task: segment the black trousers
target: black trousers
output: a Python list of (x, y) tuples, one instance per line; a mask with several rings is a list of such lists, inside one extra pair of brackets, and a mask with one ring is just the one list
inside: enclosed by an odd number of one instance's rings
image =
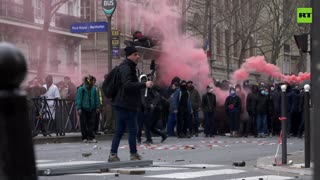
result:
[(95, 138), (94, 133), (94, 123), (96, 116), (96, 111), (88, 111), (82, 110), (82, 112), (80, 116), (80, 124), (81, 128), (82, 140), (86, 139), (89, 140), (93, 139)]
[(177, 135), (179, 136), (188, 134), (187, 133), (187, 129), (189, 125), (188, 122), (190, 117), (190, 113), (188, 111), (184, 110), (178, 110), (177, 119)]

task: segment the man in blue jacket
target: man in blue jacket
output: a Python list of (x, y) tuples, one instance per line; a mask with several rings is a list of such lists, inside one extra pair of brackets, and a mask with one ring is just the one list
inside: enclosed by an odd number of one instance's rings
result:
[(117, 155), (120, 141), (127, 127), (129, 136), (130, 160), (141, 160), (141, 156), (137, 152), (136, 144), (137, 130), (137, 116), (141, 106), (141, 90), (143, 89), (150, 88), (154, 85), (152, 81), (143, 82), (139, 82), (138, 79), (136, 67), (138, 63), (140, 58), (140, 54), (135, 47), (129, 46), (125, 48), (126, 58), (119, 66), (119, 70), (121, 85), (113, 102), (113, 109), (115, 113), (116, 117), (116, 127), (115, 134), (113, 138), (111, 150), (108, 161), (111, 162), (120, 161), (120, 159)]

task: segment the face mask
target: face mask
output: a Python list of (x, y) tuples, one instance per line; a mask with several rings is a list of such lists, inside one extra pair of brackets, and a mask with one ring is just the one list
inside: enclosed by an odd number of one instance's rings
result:
[(235, 91), (231, 90), (233, 91), (230, 91), (230, 94), (233, 95), (235, 94)]
[(271, 91), (274, 91), (276, 89), (273, 87), (271, 87)]
[(262, 89), (261, 94), (264, 95), (265, 93), (264, 89), (263, 91)]
[(265, 92), (265, 95), (268, 96), (269, 94), (269, 92)]

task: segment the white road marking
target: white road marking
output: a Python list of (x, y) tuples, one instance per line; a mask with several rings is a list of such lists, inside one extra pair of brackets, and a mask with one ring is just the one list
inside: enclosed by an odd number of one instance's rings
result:
[(206, 171), (190, 172), (176, 173), (159, 175), (147, 176), (144, 177), (155, 178), (162, 178), (179, 179), (186, 179), (204, 177), (209, 176), (226, 175), (233, 174), (237, 174), (246, 172), (247, 171), (232, 169), (223, 169), (219, 170), (210, 170)]
[(204, 168), (202, 167), (211, 168), (222, 167), (225, 165), (221, 165), (207, 164), (188, 164), (184, 165), (174, 165), (180, 167), (196, 168)]
[(139, 168), (124, 168), (112, 169), (115, 170), (122, 170), (133, 171), (137, 170), (152, 171), (164, 171), (179, 170), (186, 170), (189, 168), (183, 168), (167, 167), (143, 167)]
[(43, 163), (54, 162), (54, 160), (36, 160), (36, 163)]
[(87, 164), (91, 164), (104, 162), (106, 161), (70, 161), (72, 162), (67, 162), (51, 163), (45, 163), (37, 164), (38, 169), (39, 168), (54, 167), (63, 166), (76, 165)]
[(266, 176), (259, 176), (249, 177), (245, 177), (233, 179), (227, 179), (230, 180), (244, 180), (242, 179), (249, 180), (259, 180), (257, 179), (262, 178), (264, 180), (282, 180), (295, 179), (292, 177), (279, 176), (273, 175), (268, 175)]
[(73, 175), (80, 176), (107, 176), (114, 175), (117, 173), (88, 173), (84, 174), (73, 174), (69, 176), (75, 176)]

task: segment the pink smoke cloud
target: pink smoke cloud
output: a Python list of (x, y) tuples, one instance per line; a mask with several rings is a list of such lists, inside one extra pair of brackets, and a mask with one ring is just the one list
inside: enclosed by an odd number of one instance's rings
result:
[(291, 83), (300, 83), (305, 80), (309, 80), (311, 78), (310, 73), (299, 73), (299, 75), (298, 76), (292, 75), (287, 76), (281, 73), (281, 70), (276, 65), (272, 64), (266, 62), (264, 57), (262, 56), (257, 56), (249, 58), (241, 65), (241, 68), (234, 72), (232, 76), (232, 81), (235, 82), (240, 82), (248, 79), (250, 73), (255, 72), (267, 75), (274, 78), (279, 78), (284, 81)]
[[(206, 89), (207, 84), (213, 85), (213, 81), (211, 77), (206, 55), (203, 49), (196, 48), (198, 42), (194, 39), (185, 37), (181, 30), (181, 12), (178, 11), (182, 9), (181, 7), (174, 9), (174, 7), (167, 4), (167, 1), (161, 0), (145, 0), (145, 5), (136, 5), (132, 4), (132, 8), (136, 10), (131, 15), (131, 19), (138, 19), (142, 21), (145, 26), (145, 30), (144, 34), (158, 34), (147, 29), (155, 29), (163, 36), (161, 46), (160, 48), (162, 52), (156, 62), (159, 66), (158, 75), (160, 83), (167, 85), (171, 83), (172, 78), (177, 76), (185, 80), (192, 80), (197, 88), (203, 93)], [(125, 6), (128, 1), (121, 1), (118, 6)], [(142, 29), (132, 29), (133, 32)], [(126, 9), (121, 7), (117, 10)]]

